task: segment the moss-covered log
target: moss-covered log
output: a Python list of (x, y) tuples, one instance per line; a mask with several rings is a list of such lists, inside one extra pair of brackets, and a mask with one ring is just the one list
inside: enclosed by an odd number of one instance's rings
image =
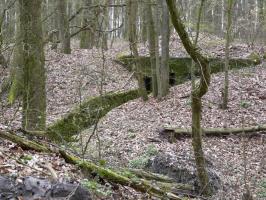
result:
[(71, 136), (75, 135), (81, 131), (91, 126), (100, 118), (107, 114), (111, 110), (116, 107), (119, 106), (128, 101), (139, 97), (139, 94), (137, 90), (131, 90), (131, 91), (120, 93), (111, 93), (104, 96), (90, 98), (82, 103), (76, 108), (61, 119), (59, 120), (48, 128), (47, 131), (48, 136), (53, 140), (62, 141), (62, 139), (67, 141), (71, 140)]
[(131, 169), (125, 169), (126, 171), (127, 173), (127, 171), (141, 178), (144, 178), (148, 180), (154, 180), (169, 183), (173, 183), (175, 180), (173, 178), (169, 178), (169, 177), (164, 175), (160, 175), (150, 172), (148, 172), (142, 169), (135, 169), (129, 168)]
[(160, 197), (158, 198), (165, 199), (179, 200), (184, 199), (171, 192), (174, 190), (183, 189), (182, 184), (173, 183), (169, 183), (154, 181), (150, 181), (145, 179), (134, 177), (132, 178), (122, 175), (115, 171), (99, 166), (87, 161), (84, 161), (74, 156), (67, 154), (63, 151), (60, 151), (62, 157), (69, 163), (78, 165), (81, 169), (86, 171), (89, 173), (95, 173), (105, 180), (134, 188), (137, 191), (149, 193), (150, 195)]
[[(253, 133), (262, 131), (266, 131), (266, 125), (260, 125), (258, 126), (254, 126), (239, 128), (206, 128), (202, 130), (202, 133), (206, 136), (214, 136), (212, 137), (227, 136), (233, 134), (245, 135), (249, 133)], [(168, 134), (172, 137), (174, 136), (175, 138), (184, 137), (191, 137), (191, 129), (187, 129), (170, 126), (165, 126), (163, 132), (163, 133)]]
[[(170, 59), (169, 57), (169, 63), (170, 71), (175, 73), (176, 77), (176, 84), (180, 84), (186, 81), (190, 78), (190, 68), (192, 60), (188, 57), (180, 58), (171, 57)], [(230, 59), (229, 63), (230, 69), (239, 69), (241, 68), (253, 66), (259, 64), (251, 59)], [(224, 60), (220, 58), (209, 58), (208, 60), (210, 64), (211, 73), (215, 73), (222, 72), (224, 68)], [(121, 56), (116, 59), (116, 62), (122, 65), (127, 69), (132, 72), (132, 67), (134, 62), (134, 58), (131, 56)], [(141, 56), (139, 57), (139, 61), (141, 64), (142, 68), (142, 72), (148, 76), (151, 76), (150, 61), (150, 57)], [(199, 75), (199, 71), (196, 71), (196, 75)], [(200, 69), (197, 66), (196, 69)]]
[(40, 152), (51, 152), (51, 150), (47, 147), (43, 145), (33, 141), (25, 139), (21, 137), (16, 135), (15, 133), (9, 132), (0, 131), (0, 138), (6, 139), (10, 141), (19, 145), (22, 149), (29, 150), (34, 150)]

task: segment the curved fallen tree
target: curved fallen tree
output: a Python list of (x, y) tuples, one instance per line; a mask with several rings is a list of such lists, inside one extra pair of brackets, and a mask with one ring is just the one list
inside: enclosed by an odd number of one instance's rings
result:
[[(266, 134), (265, 133), (260, 131), (266, 131), (266, 124), (263, 125), (254, 126), (239, 128), (206, 128), (202, 129), (202, 131), (203, 135), (208, 136), (218, 137), (220, 136), (239, 135), (246, 135), (250, 133), (255, 133), (260, 132)], [(164, 126), (163, 129), (162, 133), (167, 134), (171, 137), (177, 138), (182, 137), (191, 137), (191, 129), (180, 128), (172, 126)]]
[(49, 127), (48, 128), (45, 134), (52, 140), (59, 141), (65, 140), (66, 141), (71, 141), (71, 137), (77, 134), (81, 131), (95, 124), (97, 120), (101, 118), (114, 108), (123, 104), (130, 100), (132, 100), (139, 97), (139, 94), (137, 90), (131, 90), (131, 91), (112, 93), (107, 94), (102, 96), (94, 97), (88, 99), (83, 102), (69, 113)]

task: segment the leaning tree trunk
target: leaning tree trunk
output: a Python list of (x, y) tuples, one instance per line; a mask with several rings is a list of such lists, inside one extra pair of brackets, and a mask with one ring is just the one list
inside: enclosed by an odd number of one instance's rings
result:
[(222, 94), (223, 98), (222, 108), (225, 109), (226, 109), (228, 104), (229, 82), (229, 72), (228, 74), (229, 68), (229, 47), (231, 38), (232, 22), (232, 15), (234, 0), (228, 0), (227, 5), (228, 3), (227, 14), (227, 19), (226, 36), (225, 53), (225, 58), (224, 75), (225, 73), (224, 82), (224, 89)]
[(56, 0), (58, 1), (57, 4), (58, 8), (57, 10), (58, 14), (59, 28), (59, 34), (61, 45), (61, 52), (66, 54), (70, 54), (71, 53), (70, 40), (69, 23), (67, 15), (66, 0)]
[(138, 6), (136, 1), (134, 0), (128, 0), (127, 2), (128, 16), (129, 38), (130, 48), (135, 58), (136, 74), (137, 74), (138, 86), (139, 93), (143, 100), (146, 101), (148, 98), (147, 93), (145, 89), (143, 75), (142, 76), (141, 66), (139, 60), (139, 56), (137, 46), (137, 42), (136, 23), (136, 13)]
[(25, 130), (35, 131), (44, 130), (46, 123), (46, 101), (45, 78), (44, 58), (43, 43), (42, 33), (41, 12), (41, 6), (42, 0), (27, 1), (25, 0), (19, 0), (20, 6), (20, 20), (21, 36), (23, 44), (23, 64), (22, 62), (23, 72), (24, 85), (23, 94), (23, 112), (22, 125)]
[(194, 151), (198, 175), (201, 189), (203, 194), (208, 195), (212, 194), (211, 188), (209, 184), (209, 177), (206, 168), (205, 160), (204, 155), (202, 148), (201, 120), (201, 115), (202, 103), (201, 99), (204, 94), (208, 91), (208, 87), (210, 83), (210, 71), (208, 62), (206, 58), (201, 55), (193, 45), (186, 31), (181, 19), (179, 10), (176, 8), (174, 0), (166, 0), (173, 24), (186, 50), (192, 58), (196, 64), (200, 65), (201, 75), (199, 83), (192, 92), (192, 144)]

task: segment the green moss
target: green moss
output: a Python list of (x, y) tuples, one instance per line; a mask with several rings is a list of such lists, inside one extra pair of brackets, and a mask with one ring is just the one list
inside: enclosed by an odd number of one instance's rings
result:
[(148, 164), (148, 163), (152, 156), (154, 156), (158, 154), (158, 151), (155, 145), (151, 144), (153, 145), (148, 145), (144, 153), (140, 156), (135, 159), (134, 159), (128, 162), (130, 163), (128, 164), (130, 168), (136, 168), (141, 169), (145, 168)]
[(21, 162), (26, 164), (27, 163), (34, 158), (30, 155), (22, 155), (19, 159)]
[(58, 121), (48, 128), (47, 132), (50, 138), (57, 141), (62, 141), (62, 139), (67, 141), (71, 141), (71, 137), (77, 134), (81, 131), (93, 125), (97, 120), (105, 115), (111, 110), (116, 107), (128, 101), (139, 97), (138, 91), (136, 90), (126, 92), (122, 93), (114, 93), (108, 94), (102, 97), (97, 97), (91, 98), (83, 102), (83, 103), (68, 114), (62, 119), (58, 120)]
[(145, 155), (149, 156), (153, 156), (158, 154), (158, 151), (155, 145), (151, 144), (149, 145), (148, 145), (147, 149), (146, 147)]
[(258, 196), (262, 198), (266, 198), (266, 179), (263, 179), (260, 184), (260, 188), (258, 194)]
[[(186, 81), (187, 81), (190, 76), (190, 74), (191, 58), (187, 57), (181, 58), (173, 58), (173, 57), (169, 59), (169, 63), (170, 71), (175, 73), (176, 75), (176, 84), (180, 84)], [(251, 59), (230, 59), (229, 66), (230, 64), (230, 69), (238, 69), (240, 68), (252, 66), (258, 64), (258, 63)], [(210, 58), (209, 60), (211, 68), (211, 73), (215, 73), (223, 71), (224, 65), (224, 60), (219, 58)], [(148, 57), (140, 57), (139, 59), (141, 63), (143, 75), (151, 76), (150, 58)], [(123, 56), (118, 59), (119, 64), (120, 63), (130, 71), (132, 71), (132, 65), (134, 62), (134, 58), (131, 56)], [(199, 75), (199, 71), (196, 71), (196, 75)], [(198, 69), (200, 68), (195, 68)]]
[(263, 59), (266, 59), (266, 51), (263, 55)]
[(149, 157), (146, 156), (146, 155), (142, 155), (144, 156), (141, 156), (135, 159), (129, 161), (128, 167), (129, 166), (131, 168), (135, 168), (142, 169), (146, 167), (149, 161)]
[(100, 184), (95, 180), (93, 180), (83, 179), (81, 182), (82, 185), (87, 188), (87, 189), (98, 197), (102, 197), (109, 198), (112, 193), (111, 188), (105, 186)]
[(245, 100), (241, 101), (240, 102), (240, 107), (245, 108), (247, 108), (251, 106), (251, 103), (247, 101), (243, 101)]
[(257, 52), (253, 52), (247, 57), (257, 64), (260, 64), (261, 63), (261, 59), (259, 54)]

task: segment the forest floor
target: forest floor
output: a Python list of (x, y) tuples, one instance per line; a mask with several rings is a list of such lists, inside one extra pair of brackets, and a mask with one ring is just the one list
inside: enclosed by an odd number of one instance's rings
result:
[[(101, 159), (105, 160), (109, 166), (132, 166), (137, 159), (141, 164), (144, 153), (154, 148), (158, 154), (162, 152), (173, 155), (193, 154), (191, 144), (191, 139), (182, 139), (173, 144), (161, 137), (160, 130), (165, 125), (172, 125), (188, 129), (191, 123), (190, 95), (190, 81), (171, 88), (169, 95), (159, 102), (151, 96), (148, 101), (144, 102), (140, 99), (133, 100), (121, 106), (114, 109), (99, 121), (97, 133), (100, 139), (100, 153)], [(112, 60), (117, 56), (129, 54), (128, 43), (118, 41), (106, 53), (96, 49), (90, 50), (82, 50), (74, 47), (71, 55), (64, 55), (50, 50), (46, 50), (47, 92), (48, 103), (47, 118), (49, 124), (53, 123), (86, 98), (92, 96), (99, 96), (101, 89), (104, 93), (109, 91), (126, 90), (136, 88), (136, 80), (130, 78), (132, 74)], [(264, 62), (259, 66), (238, 70), (230, 71), (230, 84), (229, 107), (226, 111), (219, 108), (221, 101), (221, 90), (223, 86), (223, 74), (219, 73), (212, 76), (212, 81), (208, 92), (203, 101), (203, 114), (202, 123), (203, 127), (237, 127), (266, 124), (266, 67)], [(266, 180), (266, 136), (260, 135), (255, 137), (246, 138), (237, 136), (231, 136), (224, 138), (204, 138), (204, 151), (208, 160), (212, 162), (223, 184), (223, 188), (213, 199), (241, 199), (244, 189), (245, 181), (250, 187), (253, 195), (259, 198)], [(44, 166), (48, 161), (61, 179), (79, 179), (84, 178), (77, 168), (67, 164), (56, 155), (52, 156), (29, 151), (24, 151), (12, 143), (0, 140), (0, 174), (12, 174), (20, 177), (29, 175), (46, 176), (41, 172), (46, 171)], [(0, 130), (20, 128), (21, 109), (19, 100), (13, 107), (8, 105), (5, 98), (1, 99)], [(206, 55), (224, 57), (223, 40), (204, 35), (200, 41), (200, 45)], [(253, 51), (260, 51), (262, 47), (256, 47), (252, 49), (247, 45), (235, 43), (231, 49), (231, 56), (245, 58)], [(176, 37), (171, 37), (171, 56), (187, 56), (186, 51), (180, 46), (180, 42)], [(88, 150), (88, 157), (93, 160), (99, 159), (99, 141), (97, 137), (93, 137)], [(139, 199), (144, 197), (123, 187), (119, 199)], [(147, 55), (147, 45), (141, 45), (139, 49), (141, 55)], [(18, 164), (17, 160), (28, 160), (26, 165)], [(87, 135), (91, 135), (91, 129), (82, 132)], [(3, 72), (6, 76), (9, 72)]]

